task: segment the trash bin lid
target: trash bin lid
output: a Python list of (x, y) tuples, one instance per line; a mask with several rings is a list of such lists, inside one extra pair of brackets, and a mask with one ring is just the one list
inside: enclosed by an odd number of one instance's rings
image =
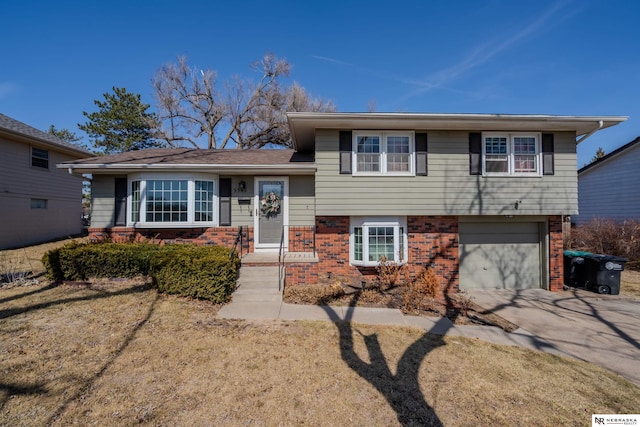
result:
[(601, 262), (606, 262), (610, 261), (611, 262), (624, 263), (629, 262), (627, 258), (612, 255), (600, 254), (591, 254), (590, 257), (597, 260)]
[(574, 257), (583, 257), (592, 255), (592, 253), (590, 252), (581, 251), (565, 250), (564, 253), (565, 256)]

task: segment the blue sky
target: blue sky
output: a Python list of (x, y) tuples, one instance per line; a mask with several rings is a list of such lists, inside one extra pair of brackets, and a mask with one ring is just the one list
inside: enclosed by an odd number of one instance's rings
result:
[(628, 122), (597, 133), (579, 146), (578, 166), (587, 163), (600, 145), (607, 153), (640, 135), (640, 33), (637, 29), (640, 1), (626, 0), (505, 1), (501, 0), (451, 1), (226, 1), (157, 0), (59, 1), (4, 0), (1, 7), (2, 65), (0, 69), (0, 112), (44, 131), (50, 124), (79, 133), (77, 124), (85, 121), (81, 111), (95, 111), (93, 101), (116, 86), (141, 94), (144, 102), (155, 105), (150, 79), (162, 64), (173, 61), (179, 55), (188, 55), (190, 65), (217, 70), (221, 81), (235, 74), (251, 77), (250, 64), (269, 51), (293, 64), (291, 77), (316, 96), (332, 100), (340, 111), (366, 111), (369, 102), (374, 99), (377, 111), (402, 112), (558, 114), (563, 115), (630, 115)]

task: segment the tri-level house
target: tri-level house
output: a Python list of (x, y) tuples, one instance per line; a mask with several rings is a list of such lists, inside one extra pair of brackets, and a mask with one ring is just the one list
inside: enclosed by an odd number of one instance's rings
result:
[(231, 245), (240, 240), (243, 252), (284, 251), (291, 255), (285, 269), (287, 283), (316, 283), (339, 275), (361, 280), (373, 274), (381, 259), (407, 264), (412, 275), (427, 267), (433, 267), (447, 289), (494, 288), (542, 288), (554, 291), (562, 288), (562, 217), (578, 213), (576, 144), (598, 130), (623, 122), (626, 117), (587, 117), (535, 115), (375, 113), (290, 113), (288, 117), (294, 150), (218, 150), (166, 149), (147, 150), (63, 163), (60, 167), (93, 174), (91, 234), (94, 238), (131, 239), (146, 238)]
[(82, 233), (82, 177), (69, 174), (66, 170), (56, 169), (56, 164), (92, 156), (93, 154), (58, 138), (5, 115), (0, 113), (0, 249), (19, 247)]

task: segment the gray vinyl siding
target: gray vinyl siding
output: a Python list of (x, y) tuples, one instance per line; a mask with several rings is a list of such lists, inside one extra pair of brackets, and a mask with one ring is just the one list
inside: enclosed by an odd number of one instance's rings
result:
[[(63, 237), (80, 234), (82, 230), (81, 216), (82, 210), (82, 178), (70, 175), (67, 170), (57, 169), (56, 164), (77, 159), (42, 146), (49, 152), (49, 167), (45, 169), (31, 166), (31, 148), (29, 144), (0, 138), (0, 211), (0, 248), (18, 247)], [(31, 199), (47, 199), (47, 209), (31, 209)]]
[[(91, 190), (92, 201), (91, 204), (91, 227), (104, 228), (114, 226), (115, 198), (115, 177), (111, 175), (98, 175), (94, 174), (92, 179)], [(130, 192), (130, 188), (127, 190)]]
[(315, 224), (315, 183), (314, 176), (291, 176), (289, 179), (289, 224), (294, 226), (311, 225)]
[[(574, 214), (578, 208), (575, 134), (570, 132), (555, 133), (555, 175), (538, 177), (491, 177), (473, 176), (469, 174), (469, 131), (428, 131), (428, 176), (390, 176), (368, 177), (339, 174), (339, 131), (325, 129), (316, 131), (316, 162), (318, 171), (316, 177), (316, 215), (531, 215)], [(516, 211), (515, 206), (516, 201), (522, 201)]]
[[(289, 181), (289, 224), (294, 225), (314, 225), (315, 212), (314, 193), (314, 176), (290, 176)], [(254, 189), (254, 176), (231, 176), (221, 175), (220, 178), (232, 178), (231, 217), (231, 225), (235, 226), (254, 227), (255, 202)], [(115, 175), (94, 175), (92, 183), (92, 200), (91, 227), (113, 227), (114, 204)], [(239, 182), (244, 180), (246, 191), (240, 193)], [(249, 204), (241, 204), (239, 199), (249, 199)]]
[(628, 149), (598, 165), (584, 172), (578, 177), (579, 193), (579, 215), (572, 218), (577, 224), (587, 222), (594, 218), (605, 218), (619, 221), (627, 219), (640, 219), (640, 143)]
[[(246, 227), (254, 227), (254, 219), (253, 215), (254, 211), (254, 176), (231, 176), (232, 182), (231, 215), (231, 225), (235, 227), (241, 226)], [(242, 193), (238, 190), (240, 181), (245, 181), (246, 191)], [(246, 199), (249, 198), (249, 204), (240, 204), (238, 199)], [(224, 178), (229, 176), (220, 176)]]

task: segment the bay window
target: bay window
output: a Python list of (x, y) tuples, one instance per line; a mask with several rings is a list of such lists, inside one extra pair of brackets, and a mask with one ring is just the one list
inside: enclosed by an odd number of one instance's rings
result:
[(406, 228), (406, 218), (373, 218), (351, 217), (351, 249), (350, 253), (351, 263), (355, 265), (370, 266), (377, 266), (381, 259), (398, 263), (402, 263), (406, 262), (407, 245)]
[(131, 175), (130, 180), (130, 191), (129, 195), (130, 211), (129, 224), (135, 226), (152, 227), (196, 225), (201, 226), (215, 226), (217, 217), (215, 210), (217, 197), (215, 179), (210, 176), (189, 176)]

